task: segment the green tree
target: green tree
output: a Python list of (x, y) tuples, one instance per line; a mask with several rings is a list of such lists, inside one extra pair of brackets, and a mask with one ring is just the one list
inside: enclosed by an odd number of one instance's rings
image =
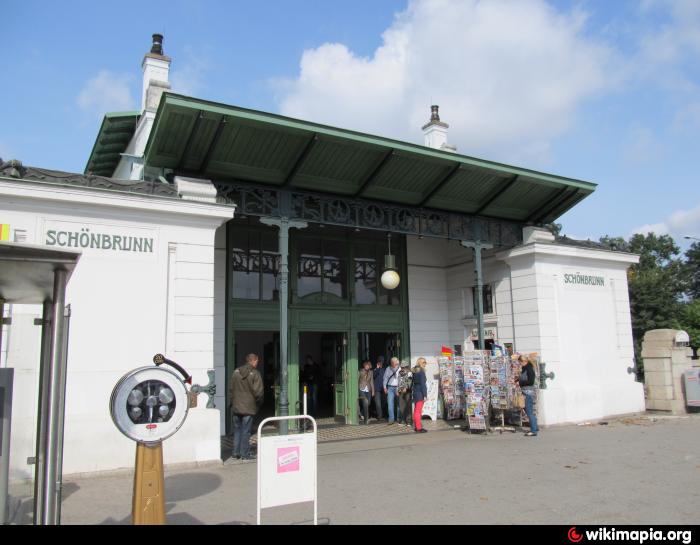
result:
[(685, 267), (685, 274), (687, 285), (687, 294), (692, 300), (700, 299), (700, 242), (694, 242), (685, 253), (686, 260)]
[(560, 235), (561, 233), (562, 227), (563, 227), (561, 223), (548, 223), (550, 224), (545, 224), (544, 227), (548, 229), (555, 237)]
[(611, 237), (606, 235), (600, 238), (599, 242), (610, 248), (611, 250), (618, 251), (630, 252), (629, 243), (622, 237)]
[(615, 250), (632, 252), (640, 256), (639, 263), (631, 266), (628, 272), (628, 283), (636, 362), (640, 376), (643, 371), (643, 364), (641, 356), (641, 344), (645, 333), (650, 330), (676, 327), (681, 308), (681, 299), (684, 289), (684, 265), (680, 257), (680, 249), (669, 235), (658, 236), (652, 232), (645, 235), (636, 234), (626, 241), (620, 237), (601, 237), (600, 242)]
[(690, 338), (690, 345), (696, 353), (700, 347), (700, 298), (684, 304), (681, 309), (676, 326), (677, 329), (681, 329), (687, 332)]

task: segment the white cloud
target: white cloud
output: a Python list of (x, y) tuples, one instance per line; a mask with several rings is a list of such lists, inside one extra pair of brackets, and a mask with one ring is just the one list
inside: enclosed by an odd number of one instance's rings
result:
[(185, 47), (184, 51), (185, 55), (184, 63), (174, 63), (170, 76), (171, 88), (173, 92), (189, 96), (196, 96), (204, 87), (204, 77), (206, 72), (211, 69), (211, 64), (208, 55), (196, 53), (189, 47)]
[(340, 43), (327, 43), (303, 53), (298, 77), (278, 84), (278, 100), (283, 114), (423, 143), (420, 127), (429, 119), (429, 104), (440, 104), (441, 118), (451, 125), (449, 138), (464, 154), (483, 155), (504, 161), (547, 162), (552, 140), (567, 130), (574, 122), (577, 110), (584, 100), (611, 86), (617, 72), (612, 67), (614, 54), (606, 45), (584, 36), (585, 15), (579, 11), (563, 13), (541, 0), (414, 0), (382, 35), (383, 42), (370, 57), (360, 57)]
[(671, 234), (676, 240), (680, 240), (685, 235), (700, 237), (700, 204), (693, 208), (685, 210), (678, 210), (669, 215), (665, 220), (659, 223), (644, 225), (633, 230), (631, 234), (638, 233), (645, 234), (649, 232), (653, 232), (660, 235), (665, 234)]
[(131, 83), (134, 77), (129, 74), (116, 74), (107, 70), (101, 70), (98, 74), (87, 82), (77, 97), (77, 103), (81, 110), (90, 115), (101, 119), (106, 112), (134, 110), (136, 104), (131, 92)]
[(645, 42), (649, 59), (657, 59), (664, 62), (678, 60), (683, 57), (700, 54), (700, 2), (696, 0), (652, 0), (641, 4), (642, 12), (663, 12), (668, 19), (667, 23), (663, 25), (655, 32), (648, 36)]
[(651, 28), (642, 33), (639, 42), (639, 51), (632, 63), (635, 74), (645, 80), (645, 84), (657, 86), (682, 95), (681, 100), (693, 99), (698, 93), (700, 82), (697, 77), (697, 72), (689, 67), (696, 62), (700, 52), (700, 2), (696, 0), (647, 0), (639, 6), (642, 18), (653, 22)]

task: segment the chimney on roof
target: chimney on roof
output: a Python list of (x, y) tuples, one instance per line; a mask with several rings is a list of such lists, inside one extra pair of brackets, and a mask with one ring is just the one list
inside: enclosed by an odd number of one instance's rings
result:
[(152, 34), (153, 42), (151, 50), (151, 53), (162, 56), (163, 54), (162, 41), (163, 43), (163, 35), (159, 34)]
[(449, 126), (448, 124), (441, 121), (439, 115), (439, 105), (432, 105), (430, 121), (421, 128), (423, 129), (425, 146), (428, 147), (445, 151), (456, 152), (456, 147), (447, 143), (447, 130)]
[(157, 109), (162, 93), (170, 88), (169, 79), (169, 72), (171, 61), (170, 57), (164, 55), (163, 48), (163, 35), (159, 34), (152, 34), (153, 41), (150, 52), (145, 55), (142, 64), (143, 77), (142, 94), (142, 111), (154, 111)]

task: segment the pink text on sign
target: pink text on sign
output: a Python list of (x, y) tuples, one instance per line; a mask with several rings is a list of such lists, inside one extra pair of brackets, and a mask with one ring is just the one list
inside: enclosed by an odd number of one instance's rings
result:
[(277, 473), (295, 472), (299, 471), (300, 467), (299, 463), (300, 459), (298, 446), (292, 447), (283, 447), (277, 449)]

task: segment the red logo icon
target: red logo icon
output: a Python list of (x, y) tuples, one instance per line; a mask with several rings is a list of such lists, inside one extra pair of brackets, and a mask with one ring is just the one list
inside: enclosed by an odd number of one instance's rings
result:
[(158, 426), (155, 424), (150, 424), (146, 425), (146, 428), (150, 430), (153, 429), (154, 429)]
[(583, 540), (583, 535), (576, 532), (576, 527), (571, 527), (567, 535), (569, 540), (574, 543), (577, 543)]

